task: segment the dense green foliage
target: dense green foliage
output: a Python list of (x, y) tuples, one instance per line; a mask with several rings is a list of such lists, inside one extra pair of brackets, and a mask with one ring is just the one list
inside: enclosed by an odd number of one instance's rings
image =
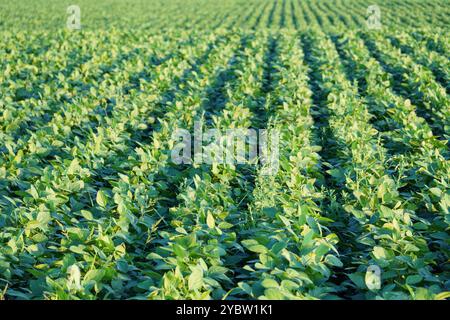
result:
[(0, 27), (11, 29), (33, 29), (60, 30), (67, 20), (66, 10), (69, 5), (77, 5), (81, 7), (82, 22), (84, 30), (96, 30), (114, 27), (124, 29), (144, 29), (157, 32), (168, 29), (191, 28), (201, 30), (219, 28), (243, 28), (260, 29), (264, 28), (277, 29), (281, 28), (305, 30), (315, 26), (327, 30), (337, 27), (349, 28), (365, 26), (368, 6), (376, 4), (380, 7), (382, 24), (386, 27), (413, 27), (448, 28), (449, 23), (450, 9), (447, 0), (390, 0), (386, 1), (358, 0), (203, 0), (106, 0), (99, 1), (85, 0), (25, 0), (17, 1), (13, 4), (5, 0), (0, 2)]
[[(249, 0), (212, 1), (202, 0), (80, 1), (82, 30), (66, 30), (67, 7), (72, 1), (31, 1), (0, 2), (0, 299), (444, 299), (450, 296), (449, 234), (450, 214), (450, 167), (448, 141), (450, 137), (450, 84), (449, 7), (447, 1), (394, 0), (380, 2), (382, 30), (369, 30), (366, 26), (368, 0)], [(261, 168), (254, 165), (176, 165), (169, 160), (175, 128), (192, 129), (197, 118), (210, 128), (273, 128), (280, 131), (280, 170), (273, 176), (261, 175)], [(365, 283), (366, 269), (373, 264), (381, 268), (381, 289), (369, 289)]]

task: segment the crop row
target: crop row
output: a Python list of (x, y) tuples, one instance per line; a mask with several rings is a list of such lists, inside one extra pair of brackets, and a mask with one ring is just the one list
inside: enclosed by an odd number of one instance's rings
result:
[[(436, 0), (424, 2), (416, 0), (394, 0), (387, 3), (376, 3), (366, 0), (316, 0), (310, 1), (288, 0), (253, 0), (249, 1), (235, 0), (221, 2), (197, 0), (182, 1), (178, 0), (164, 1), (160, 0), (142, 1), (135, 0), (125, 3), (120, 3), (110, 0), (100, 3), (94, 3), (90, 1), (81, 0), (76, 3), (81, 9), (81, 27), (91, 30), (102, 28), (119, 28), (130, 27), (152, 31), (183, 28), (201, 30), (205, 29), (242, 27), (246, 29), (251, 28), (290, 29), (305, 30), (317, 25), (327, 31), (337, 28), (365, 28), (368, 15), (367, 10), (369, 6), (377, 4), (381, 11), (381, 22), (384, 27), (391, 28), (432, 27), (445, 28), (448, 24), (448, 6), (445, 0)], [(56, 0), (46, 1), (28, 1), (18, 3), (1, 5), (1, 13), (2, 27), (10, 29), (48, 29), (63, 29), (67, 20), (67, 5)]]

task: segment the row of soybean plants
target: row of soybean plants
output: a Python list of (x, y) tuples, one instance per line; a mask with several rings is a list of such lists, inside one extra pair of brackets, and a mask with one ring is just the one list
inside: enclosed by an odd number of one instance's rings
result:
[[(31, 127), (24, 133), (4, 130), (4, 143), (2, 147), (0, 171), (3, 179), (1, 186), (2, 195), (17, 199), (20, 205), (24, 196), (23, 192), (31, 187), (29, 182), (37, 175), (41, 175), (45, 167), (51, 159), (66, 152), (63, 147), (75, 140), (75, 136), (83, 137), (103, 116), (97, 111), (103, 109), (97, 98), (96, 88), (102, 87), (107, 88), (111, 82), (107, 75), (99, 78), (99, 73), (108, 73), (100, 70), (116, 67), (113, 63), (117, 58), (118, 47), (110, 47), (111, 56), (99, 50), (100, 56), (94, 55), (83, 64), (73, 70), (66, 76), (55, 72), (55, 77), (63, 77), (61, 80), (51, 78), (48, 84), (43, 84), (44, 87), (50, 87), (48, 95), (43, 94), (36, 101), (36, 105), (50, 103), (53, 108), (47, 112), (43, 112), (41, 117), (20, 120)], [(25, 115), (32, 112), (34, 104), (31, 99), (24, 100)], [(17, 205), (14, 199), (6, 200), (2, 198), (2, 204), (5, 208), (10, 209)], [(4, 116), (10, 108), (18, 107), (12, 102), (4, 111)], [(52, 66), (57, 69), (66, 65), (66, 61), (63, 57), (61, 65)], [(99, 62), (105, 61), (104, 65)], [(116, 36), (111, 36), (112, 40)], [(76, 42), (71, 45), (76, 46)]]
[(409, 32), (402, 32), (394, 35), (391, 39), (394, 45), (400, 48), (403, 52), (412, 56), (417, 63), (426, 67), (432, 71), (435, 76), (437, 81), (441, 83), (446, 89), (448, 94), (450, 87), (449, 89), (450, 77), (450, 62), (446, 57), (438, 53), (428, 49), (426, 41), (415, 39)]
[[(71, 111), (63, 113), (59, 122), (41, 131), (42, 139), (46, 139), (54, 152), (46, 155), (26, 154), (27, 164), (39, 163), (30, 177), (21, 177), (19, 187), (23, 190), (15, 191), (12, 183), (3, 192), (6, 203), (2, 219), (7, 228), (3, 239), (10, 244), (4, 249), (8, 255), (6, 259), (6, 279), (20, 278), (15, 285), (24, 284), (28, 292), (10, 292), (19, 295), (40, 295), (49, 285), (58, 297), (64, 297), (66, 287), (60, 283), (65, 281), (65, 272), (68, 266), (58, 267), (58, 258), (51, 259), (47, 255), (66, 259), (68, 263), (83, 259), (78, 267), (86, 271), (86, 295), (94, 284), (90, 278), (95, 275), (96, 279), (105, 272), (96, 272), (94, 264), (87, 263), (85, 259), (95, 262), (98, 255), (106, 259), (108, 254), (125, 248), (124, 241), (101, 235), (106, 230), (116, 235), (117, 231), (110, 226), (120, 225), (126, 228), (126, 219), (101, 208), (106, 207), (108, 194), (98, 189), (108, 185), (106, 177), (111, 173), (120, 176), (121, 169), (116, 160), (121, 160), (125, 170), (132, 139), (138, 137), (142, 140), (149, 134), (138, 134), (138, 130), (144, 130), (155, 121), (150, 115), (154, 113), (154, 109), (162, 107), (151, 102), (161, 96), (158, 90), (164, 91), (180, 73), (190, 58), (205, 49), (205, 44), (196, 45), (186, 36), (182, 45), (175, 41), (165, 41), (167, 45), (156, 45), (156, 49), (149, 44), (147, 50), (154, 54), (137, 56), (101, 82), (91, 100), (87, 99), (75, 104)], [(114, 103), (114, 108), (106, 110), (101, 122), (84, 127), (75, 121), (79, 111), (80, 117), (95, 113), (93, 106), (100, 105), (107, 107), (107, 103)], [(31, 275), (23, 272), (23, 262), (18, 256), (26, 260), (25, 265), (34, 265), (41, 259), (48, 263), (41, 263), (43, 272)], [(96, 221), (94, 217), (103, 212), (111, 213), (110, 218)], [(140, 80), (136, 85), (134, 77), (145, 79), (145, 70), (152, 70), (147, 80)], [(46, 279), (43, 275), (50, 270), (55, 272), (54, 277), (50, 276)], [(103, 239), (96, 245), (89, 245), (91, 239)], [(30, 246), (36, 249), (31, 252), (25, 250)], [(58, 279), (52, 283), (52, 277)], [(113, 254), (108, 259), (115, 259)], [(30, 289), (32, 283), (37, 283)]]
[(328, 220), (318, 204), (323, 196), (317, 184), (322, 179), (319, 149), (313, 129), (314, 123), (311, 115), (312, 93), (308, 86), (308, 71), (303, 61), (303, 53), (298, 38), (293, 34), (287, 33), (277, 36), (277, 57), (274, 68), (268, 127), (279, 132), (280, 136), (279, 171), (273, 175), (265, 175), (263, 166), (256, 172), (255, 185), (248, 210), (250, 218), (243, 227), (241, 243), (245, 249), (246, 257), (238, 285), (232, 292), (233, 296), (257, 299), (290, 299), (331, 298), (335, 292), (333, 283), (329, 282), (332, 266), (342, 266), (336, 247), (337, 237), (327, 227)]
[[(312, 52), (316, 63), (320, 65), (322, 87), (326, 93), (326, 103), (329, 113), (328, 122), (331, 130), (331, 134), (337, 145), (336, 157), (333, 162), (333, 169), (329, 170), (336, 188), (342, 189), (341, 199), (343, 211), (339, 217), (344, 221), (348, 221), (346, 228), (350, 225), (350, 219), (356, 220), (359, 225), (353, 237), (347, 235), (345, 240), (353, 245), (353, 251), (345, 254), (343, 260), (347, 268), (347, 274), (351, 281), (345, 280), (340, 285), (347, 288), (351, 294), (353, 287), (354, 297), (377, 298), (406, 298), (422, 295), (425, 289), (420, 286), (421, 283), (429, 289), (431, 294), (439, 292), (439, 286), (435, 286), (434, 277), (424, 278), (420, 274), (430, 273), (437, 260), (437, 254), (428, 247), (427, 240), (413, 225), (420, 219), (401, 192), (401, 181), (393, 179), (389, 165), (390, 160), (387, 151), (380, 142), (380, 134), (371, 123), (372, 115), (368, 112), (368, 108), (359, 95), (357, 86), (349, 80), (334, 44), (329, 38), (317, 34), (308, 36), (312, 44)], [(382, 286), (379, 292), (370, 292), (364, 283), (364, 273), (369, 265), (376, 265), (382, 269)]]
[(446, 39), (450, 36), (448, 31), (444, 29), (440, 30), (431, 29), (427, 27), (425, 30), (421, 29), (412, 31), (411, 34), (416, 40), (421, 41), (425, 43), (428, 49), (439, 53), (447, 57), (450, 53), (450, 45)]
[[(282, 29), (300, 29), (305, 30), (313, 26), (319, 27), (328, 32), (336, 27), (366, 27), (366, 21), (368, 17), (368, 7), (375, 4), (365, 0), (340, 1), (316, 1), (280, 0), (266, 1), (262, 0), (248, 1), (237, 0), (221, 2), (187, 1), (152, 1), (148, 2), (134, 1), (127, 3), (115, 3), (111, 0), (100, 3), (94, 3), (84, 0), (79, 0), (78, 5), (81, 11), (81, 27), (86, 30), (123, 28), (144, 29), (153, 32), (170, 29), (200, 29), (228, 25), (235, 23), (247, 27), (251, 26), (259, 28)], [(434, 1), (429, 3), (397, 1), (391, 1), (385, 4), (377, 4), (381, 9), (380, 19), (383, 26), (387, 28), (394, 27), (425, 27), (429, 26), (446, 28), (447, 19), (444, 2)], [(66, 27), (66, 21), (68, 17), (65, 11), (68, 8), (53, 1), (45, 7), (41, 5), (41, 1), (26, 1), (19, 4), (5, 5), (2, 10), (6, 28), (16, 30), (20, 28), (48, 30), (62, 29)], [(255, 24), (245, 20), (238, 22), (239, 18), (250, 7), (254, 15), (261, 17)], [(21, 15), (12, 14), (20, 11)]]
[[(27, 42), (23, 36), (16, 35), (16, 40), (11, 44), (11, 48), (16, 48), (21, 54), (13, 56), (14, 50), (4, 58), (9, 62), (4, 68), (4, 76), (1, 89), (3, 98), (2, 103), (2, 134), (5, 134), (2, 147), (7, 147), (16, 151), (27, 142), (31, 132), (48, 123), (56, 113), (63, 111), (61, 106), (89, 89), (93, 85), (100, 80), (100, 76), (116, 61), (120, 62), (126, 58), (122, 53), (124, 41), (130, 41), (134, 39), (115, 33), (99, 35), (94, 43), (89, 35), (68, 36), (65, 32), (60, 32), (55, 36), (49, 37), (45, 45), (39, 44), (35, 48), (35, 42), (39, 42), (40, 34), (23, 50), (19, 49), (22, 41)], [(114, 43), (112, 48), (110, 43)]]
[[(401, 1), (391, 1), (387, 3), (379, 3), (375, 4), (380, 8), (380, 14), (379, 18), (383, 28), (397, 28), (401, 27), (412, 28), (419, 28), (432, 26), (445, 28), (447, 19), (444, 12), (439, 11), (436, 9), (442, 7), (442, 3), (435, 2), (423, 3), (419, 1), (413, 1), (409, 2)], [(365, 26), (365, 21), (368, 16), (368, 7), (374, 5), (374, 3), (364, 0), (356, 0), (354, 1), (348, 1), (344, 4), (348, 10), (356, 15), (360, 16), (364, 21), (362, 26)]]
[[(244, 170), (240, 170), (233, 163), (227, 164), (218, 161), (211, 164), (198, 165), (196, 170), (186, 169), (189, 173), (185, 183), (181, 184), (181, 191), (177, 196), (178, 204), (170, 208), (170, 224), (173, 229), (165, 235), (166, 241), (161, 243), (148, 257), (157, 260), (157, 269), (166, 270), (159, 284), (153, 287), (149, 297), (153, 299), (208, 298), (220, 299), (226, 296), (228, 290), (234, 287), (234, 278), (239, 275), (232, 273), (241, 258), (242, 247), (237, 241), (237, 234), (242, 221), (246, 217), (239, 211), (239, 202), (245, 194), (247, 187)], [(209, 113), (199, 117), (205, 129), (215, 128), (224, 135), (227, 129), (234, 128), (246, 129), (252, 125), (257, 109), (261, 106), (263, 77), (264, 53), (267, 35), (258, 33), (243, 33), (240, 50), (228, 62), (227, 69), (222, 72), (215, 83), (209, 89), (209, 93), (205, 103), (205, 110)], [(217, 137), (217, 144), (222, 137)]]
[(422, 112), (423, 116), (430, 124), (435, 133), (439, 135), (448, 136), (449, 132), (450, 118), (450, 100), (447, 95), (446, 90), (436, 79), (432, 72), (428, 68), (416, 63), (412, 57), (403, 53), (391, 44), (384, 34), (380, 33), (365, 33), (363, 36), (367, 44), (374, 56), (382, 62), (387, 70), (393, 74), (397, 82), (393, 84), (395, 89), (401, 94), (409, 97), (413, 103), (419, 107), (418, 111)]
[[(129, 169), (120, 175), (120, 180), (110, 179), (115, 204), (111, 204), (124, 218), (123, 222), (126, 228), (127, 253), (124, 259), (127, 265), (135, 269), (131, 273), (126, 269), (122, 270), (120, 277), (124, 277), (123, 286), (117, 294), (125, 296), (130, 295), (129, 290), (133, 290), (137, 283), (142, 290), (142, 297), (146, 297), (151, 287), (161, 285), (161, 270), (152, 256), (147, 255), (157, 247), (165, 245), (170, 239), (168, 235), (172, 227), (166, 208), (172, 204), (173, 190), (177, 188), (182, 175), (179, 168), (170, 164), (170, 150), (174, 143), (171, 136), (172, 132), (178, 128), (187, 129), (192, 128), (196, 113), (200, 115), (205, 90), (214, 80), (216, 75), (234, 53), (239, 38), (233, 35), (231, 39), (220, 35), (210, 35), (209, 43), (204, 43), (201, 58), (192, 59), (186, 69), (178, 67), (181, 77), (167, 82), (168, 89), (157, 93), (158, 101), (156, 102), (164, 112), (153, 132), (152, 142), (141, 146), (126, 159)], [(134, 276), (130, 279), (125, 278), (131, 274)], [(140, 204), (136, 209), (136, 202)], [(209, 54), (204, 54), (210, 50)]]
[[(153, 146), (143, 147), (143, 157), (150, 167), (152, 173), (150, 177), (156, 181), (147, 183), (154, 186), (159, 194), (160, 205), (156, 207), (156, 214), (153, 219), (153, 224), (158, 224), (160, 229), (152, 238), (149, 243), (146, 238), (145, 245), (149, 245), (146, 252), (142, 252), (143, 265), (150, 269), (146, 282), (146, 292), (141, 296), (156, 298), (160, 287), (164, 290), (163, 294), (173, 298), (180, 297), (170, 288), (175, 288), (175, 292), (182, 289), (184, 282), (179, 283), (177, 277), (180, 271), (176, 262), (180, 263), (180, 267), (184, 270), (181, 260), (189, 254), (189, 250), (183, 247), (188, 246), (192, 240), (195, 245), (195, 238), (188, 236), (189, 224), (183, 225), (173, 219), (172, 212), (166, 211), (170, 207), (176, 206), (178, 199), (178, 188), (182, 187), (184, 179), (191, 176), (191, 166), (184, 167), (170, 162), (170, 150), (177, 141), (173, 139), (172, 133), (176, 128), (185, 129), (193, 132), (194, 121), (201, 118), (210, 91), (221, 78), (222, 74), (243, 50), (240, 35), (232, 34), (229, 39), (223, 39), (220, 46), (214, 49), (213, 56), (200, 67), (201, 75), (193, 70), (191, 79), (174, 89), (175, 98), (165, 106), (170, 108), (161, 121), (161, 128), (153, 134)], [(191, 298), (200, 297), (193, 291), (190, 295), (185, 292), (182, 296)], [(160, 163), (152, 165), (153, 159), (157, 159)], [(177, 255), (182, 255), (179, 261)], [(143, 168), (145, 173), (149, 169)]]
[[(295, 8), (295, 3), (292, 4), (293, 20), (298, 18), (297, 29), (305, 30), (312, 27), (317, 27), (327, 32), (332, 31), (337, 28), (366, 28), (368, 16), (369, 16), (368, 9), (373, 3), (365, 1), (315, 1), (305, 2), (299, 1), (298, 8)], [(380, 14), (372, 12), (375, 18), (379, 19), (382, 28), (398, 28), (399, 26), (409, 28), (419, 28), (428, 27), (429, 25), (445, 27), (445, 14), (438, 18), (433, 16), (442, 14), (438, 13), (432, 15), (428, 14), (436, 6), (440, 6), (436, 3), (430, 4), (422, 4), (418, 2), (412, 4), (408, 4), (404, 2), (391, 2), (388, 4), (379, 4)]]
[(365, 27), (366, 21), (366, 13), (362, 14), (354, 10), (356, 9), (351, 5), (342, 1), (326, 2), (328, 1), (320, 2), (308, 2), (298, 1), (299, 10), (297, 13), (298, 16), (303, 16), (303, 25), (301, 25), (299, 29), (303, 30), (307, 30), (311, 28), (317, 28), (322, 30), (325, 32), (329, 32), (336, 29), (351, 28), (358, 28)]
[[(2, 191), (8, 191), (8, 188), (14, 186), (22, 190), (27, 184), (21, 185), (21, 181), (26, 181), (41, 173), (43, 168), (54, 158), (68, 152), (63, 147), (68, 146), (85, 137), (87, 133), (103, 121), (108, 105), (112, 101), (106, 101), (111, 91), (123, 91), (121, 87), (127, 83), (122, 79), (122, 83), (118, 83), (111, 75), (115, 69), (126, 63), (136, 62), (138, 52), (131, 56), (132, 62), (128, 61), (129, 58), (116, 58), (118, 49), (111, 48), (112, 53), (110, 58), (102, 52), (100, 56), (94, 56), (69, 74), (66, 79), (50, 82), (55, 87), (49, 96), (43, 95), (38, 102), (45, 103), (54, 99), (52, 112), (49, 119), (31, 119), (29, 124), (36, 128), (22, 135), (17, 139), (13, 136), (5, 139), (5, 147), (2, 151), (2, 170), (5, 179)], [(153, 46), (162, 41), (154, 39)], [(126, 71), (121, 71), (122, 76), (126, 79)], [(152, 50), (152, 41), (148, 50)], [(101, 64), (102, 58), (107, 63)], [(38, 121), (34, 125), (33, 121)]]
[[(38, 244), (48, 240), (45, 234), (52, 230), (47, 226), (53, 217), (48, 211), (49, 207), (54, 210), (60, 205), (64, 205), (70, 201), (71, 206), (76, 204), (75, 198), (71, 198), (71, 193), (84, 188), (84, 180), (77, 181), (73, 178), (77, 170), (75, 158), (72, 162), (71, 146), (80, 138), (76, 138), (76, 131), (81, 136), (88, 132), (93, 124), (83, 119), (92, 114), (96, 114), (93, 107), (101, 104), (95, 93), (92, 96), (84, 100), (70, 102), (67, 108), (61, 104), (52, 121), (33, 132), (30, 138), (25, 140), (21, 149), (16, 152), (9, 151), (9, 154), (4, 154), (3, 168), (7, 184), (2, 187), (2, 206), (4, 210), (2, 217), (2, 221), (5, 228), (4, 240), (9, 240), (5, 251), (9, 254), (14, 253), (18, 254), (19, 259), (15, 258), (12, 262), (19, 264), (15, 268), (8, 260), (12, 258), (7, 256), (5, 275), (6, 279), (22, 278), (26, 284), (28, 271), (24, 272), (20, 266), (23, 259), (28, 259), (25, 266), (34, 264), (33, 251), (36, 256), (41, 256), (40, 251), (46, 252), (46, 246)], [(105, 80), (99, 84), (99, 88), (118, 85), (109, 79)], [(67, 171), (59, 175), (66, 177), (64, 182), (53, 174), (62, 168)], [(70, 161), (71, 167), (61, 166), (56, 162), (65, 161)], [(86, 81), (86, 77), (78, 72), (78, 78)], [(30, 246), (36, 249), (30, 252), (25, 251)], [(59, 188), (64, 188), (64, 192), (57, 193)], [(88, 175), (88, 171), (84, 171), (84, 175)], [(38, 202), (40, 207), (35, 208)], [(63, 147), (68, 146), (68, 150)], [(35, 234), (39, 234), (34, 239)]]
[[(371, 106), (370, 110), (375, 115), (377, 126), (387, 140), (386, 145), (393, 156), (390, 161), (390, 165), (396, 173), (402, 187), (402, 195), (406, 200), (410, 209), (416, 212), (417, 218), (413, 223), (413, 228), (427, 240), (427, 244), (435, 256), (435, 263), (431, 265), (432, 269), (420, 268), (418, 274), (410, 284), (418, 285), (428, 283), (436, 285), (435, 290), (441, 286), (445, 286), (445, 274), (449, 272), (444, 268), (446, 256), (448, 256), (448, 235), (445, 231), (448, 229), (450, 200), (448, 195), (450, 166), (448, 159), (448, 147), (445, 141), (440, 140), (434, 135), (428, 123), (414, 111), (418, 108), (412, 104), (410, 100), (396, 94), (391, 87), (394, 82), (393, 76), (386, 73), (380, 63), (372, 57), (361, 39), (354, 34), (348, 34), (341, 39), (342, 49), (346, 57), (351, 60), (350, 65), (356, 76), (356, 79), (363, 89), (367, 104)], [(429, 294), (424, 291), (420, 294)]]

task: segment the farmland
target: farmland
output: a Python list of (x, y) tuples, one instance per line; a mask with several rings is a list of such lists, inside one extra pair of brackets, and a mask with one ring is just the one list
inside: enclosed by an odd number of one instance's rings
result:
[[(450, 297), (450, 165), (448, 144), (450, 137), (450, 7), (447, 0), (420, 1), (410, 0), (379, 1), (381, 28), (371, 29), (367, 9), (375, 0), (240, 0), (218, 1), (197, 0), (63, 1), (28, 0), (12, 3), (0, 0), (0, 299), (446, 299)], [(259, 163), (229, 164), (174, 164), (170, 155), (176, 141), (171, 134), (177, 129), (193, 131), (196, 120), (206, 129), (255, 128), (279, 131), (278, 171), (268, 176)], [(69, 30), (66, 25), (68, 5), (80, 6), (81, 30)]]

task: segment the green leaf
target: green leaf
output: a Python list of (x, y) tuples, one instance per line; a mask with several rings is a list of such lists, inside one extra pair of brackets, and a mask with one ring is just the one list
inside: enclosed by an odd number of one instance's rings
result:
[(442, 193), (442, 190), (438, 188), (434, 187), (432, 188), (431, 188), (428, 190), (436, 196), (439, 197), (441, 197)]
[(81, 215), (87, 220), (94, 220), (94, 218), (91, 212), (86, 210), (81, 210)]
[(360, 273), (351, 273), (353, 274), (348, 274), (348, 276), (353, 283), (360, 289), (366, 289), (365, 279), (363, 275)]
[(218, 226), (221, 229), (229, 229), (233, 227), (233, 224), (223, 221), (224, 222), (220, 222)]
[(95, 269), (87, 272), (83, 279), (84, 282), (93, 281), (97, 282), (98, 283), (102, 280), (105, 275), (105, 271), (101, 269)]
[(304, 237), (303, 241), (302, 242), (302, 248), (309, 248), (314, 243), (312, 242), (315, 232), (313, 230), (309, 230)]
[(328, 245), (322, 243), (322, 244), (318, 245), (320, 246), (315, 250), (316, 257), (320, 259), (320, 258), (328, 252), (329, 252), (330, 249)]
[(424, 278), (420, 275), (411, 275), (406, 278), (406, 283), (410, 285), (416, 284), (421, 282), (423, 279)]
[(278, 282), (272, 279), (268, 278), (265, 278), (261, 283), (264, 288), (278, 288), (279, 286)]
[(434, 297), (434, 299), (439, 300), (445, 300), (449, 298), (450, 298), (450, 292), (448, 291), (444, 292), (442, 292), (438, 294)]
[(264, 291), (264, 295), (267, 299), (272, 300), (284, 300), (286, 297), (281, 293), (279, 289), (271, 288), (269, 288)]
[(377, 246), (373, 248), (373, 254), (376, 259), (380, 259), (380, 260), (388, 258), (387, 257), (387, 253), (385, 249), (381, 247)]
[(210, 212), (208, 212), (206, 220), (207, 224), (208, 227), (212, 229), (213, 228), (215, 227), (215, 220), (213, 216)]
[(255, 240), (245, 240), (241, 242), (249, 251), (259, 253), (264, 253), (268, 252), (268, 250), (265, 246), (261, 245)]
[(325, 257), (325, 262), (333, 266), (339, 267), (343, 267), (343, 264), (341, 260), (340, 259), (333, 255), (330, 254)]
[(81, 169), (79, 163), (78, 158), (77, 160), (76, 158), (72, 160), (67, 170), (67, 174), (72, 175), (76, 174)]
[(172, 248), (174, 253), (179, 257), (182, 258), (184, 258), (188, 256), (188, 252), (184, 248), (177, 244), (173, 244)]
[(49, 224), (47, 223), (51, 221), (51, 216), (49, 212), (45, 211), (40, 211), (37, 216), (37, 221), (42, 225), (44, 225)]
[(189, 275), (188, 282), (189, 290), (196, 290), (201, 288), (203, 284), (203, 271), (201, 267), (200, 266), (196, 266), (192, 271), (193, 272)]
[(107, 206), (108, 200), (108, 199), (104, 191), (103, 190), (99, 190), (97, 193), (96, 200), (97, 204), (104, 208), (105, 207)]
[(262, 209), (262, 212), (265, 216), (266, 215), (271, 218), (274, 218), (277, 212), (276, 208), (270, 207), (266, 207)]
[(290, 220), (285, 217), (281, 215), (278, 216), (284, 225), (289, 228), (291, 225)]

